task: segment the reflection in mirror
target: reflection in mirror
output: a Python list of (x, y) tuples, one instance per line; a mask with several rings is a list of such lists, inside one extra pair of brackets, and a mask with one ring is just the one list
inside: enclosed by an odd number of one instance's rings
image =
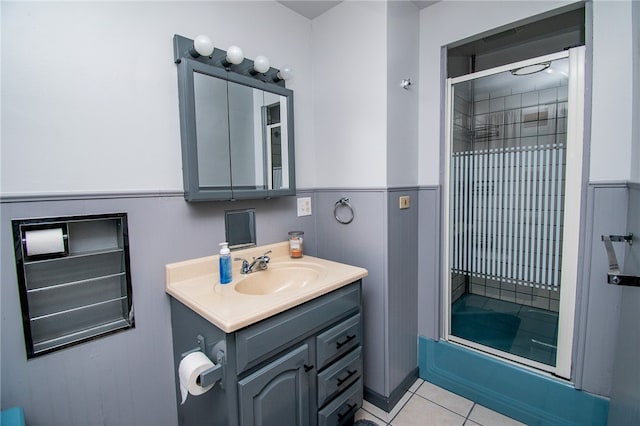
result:
[(262, 110), (264, 91), (232, 82), (228, 82), (229, 130), (231, 158), (231, 180), (234, 188), (251, 189), (265, 189), (264, 168), (264, 158), (262, 122)]
[(229, 128), (227, 106), (227, 81), (194, 71), (193, 76), (195, 108), (196, 138), (199, 186), (206, 188), (212, 188), (221, 187), (229, 189), (231, 185), (231, 180), (229, 159)]
[(276, 94), (265, 92), (265, 107), (266, 127), (265, 131), (266, 139), (267, 161), (267, 170), (270, 171), (268, 178), (268, 185), (269, 189), (280, 189), (288, 187), (289, 177), (288, 175), (289, 171), (288, 162), (289, 158), (287, 144), (282, 143), (283, 140), (288, 140), (287, 109), (287, 97)]

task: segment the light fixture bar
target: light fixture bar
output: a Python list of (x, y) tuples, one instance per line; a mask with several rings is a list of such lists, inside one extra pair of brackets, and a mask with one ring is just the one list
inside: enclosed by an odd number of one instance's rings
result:
[(270, 66), (270, 61), (266, 56), (260, 55), (253, 60), (244, 57), (244, 53), (240, 47), (234, 45), (229, 47), (227, 51), (222, 50), (214, 47), (210, 39), (206, 35), (196, 37), (197, 41), (176, 34), (174, 37), (174, 63), (179, 63), (184, 59), (198, 61), (213, 66), (224, 69), (228, 72), (231, 72), (263, 81), (266, 83), (285, 87), (285, 81), (293, 78), (293, 71), (291, 66), (285, 65), (281, 70)]

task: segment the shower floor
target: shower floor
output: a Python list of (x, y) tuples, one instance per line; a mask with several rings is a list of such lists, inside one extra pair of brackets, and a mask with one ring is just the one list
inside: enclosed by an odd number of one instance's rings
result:
[(551, 311), (473, 294), (465, 294), (452, 304), (451, 334), (455, 336), (506, 352), (552, 366), (555, 366), (558, 322), (558, 313)]

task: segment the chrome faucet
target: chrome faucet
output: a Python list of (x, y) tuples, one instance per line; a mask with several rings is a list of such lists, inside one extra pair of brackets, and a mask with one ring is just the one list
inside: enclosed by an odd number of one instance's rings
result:
[(270, 260), (269, 253), (271, 253), (271, 249), (262, 255), (258, 257), (254, 257), (252, 262), (250, 264), (245, 258), (235, 258), (234, 261), (242, 261), (241, 274), (248, 274), (253, 272), (257, 270), (265, 270), (268, 268), (268, 264)]

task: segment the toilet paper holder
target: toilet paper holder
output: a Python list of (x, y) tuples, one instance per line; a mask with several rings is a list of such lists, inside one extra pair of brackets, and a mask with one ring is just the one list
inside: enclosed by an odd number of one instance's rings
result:
[[(68, 224), (56, 222), (52, 223), (26, 222), (19, 226), (21, 248), (24, 258), (28, 261), (53, 259), (63, 257), (69, 256), (70, 252), (69, 247), (69, 233)], [(30, 254), (29, 249), (28, 233), (33, 232), (47, 231), (48, 230), (60, 230), (62, 237), (62, 242), (63, 246), (60, 251)]]
[(196, 383), (202, 387), (206, 387), (210, 385), (215, 385), (219, 380), (221, 388), (224, 388), (225, 368), (224, 370), (225, 360), (225, 343), (223, 339), (214, 344), (210, 352), (211, 354), (215, 354), (215, 360), (211, 357), (207, 351), (207, 346), (205, 338), (201, 335), (197, 335), (196, 339), (199, 346), (181, 354), (182, 359), (191, 353), (199, 351), (203, 352), (214, 363), (213, 367), (202, 372), (197, 378)]

